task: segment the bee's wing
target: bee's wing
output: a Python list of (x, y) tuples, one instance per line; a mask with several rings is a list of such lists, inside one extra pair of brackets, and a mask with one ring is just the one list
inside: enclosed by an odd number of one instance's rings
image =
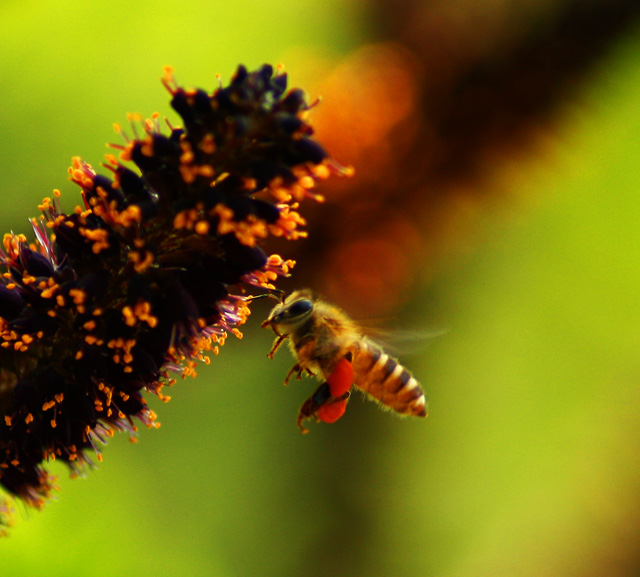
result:
[(363, 332), (369, 338), (380, 346), (386, 351), (395, 355), (403, 356), (416, 354), (423, 351), (437, 339), (448, 333), (450, 329), (433, 328), (417, 329), (413, 330), (409, 329), (390, 329), (370, 328), (363, 328)]

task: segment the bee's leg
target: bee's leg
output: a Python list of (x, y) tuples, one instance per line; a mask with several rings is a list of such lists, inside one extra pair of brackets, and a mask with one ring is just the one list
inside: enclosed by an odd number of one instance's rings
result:
[(318, 419), (316, 414), (319, 408), (326, 402), (331, 399), (331, 396), (328, 383), (323, 382), (316, 390), (311, 397), (310, 397), (304, 402), (299, 411), (297, 422), (298, 426), (303, 434), (309, 433), (309, 429), (305, 428), (302, 424), (305, 420), (314, 417), (317, 422)]
[(300, 363), (296, 363), (289, 371), (286, 376), (284, 382), (285, 385), (288, 385), (291, 378), (295, 373), (297, 381), (302, 379), (302, 373), (306, 371), (307, 374), (312, 377), (315, 374), (311, 370), (307, 368), (303, 368)]
[(301, 375), (304, 370), (304, 368), (298, 363), (296, 363), (289, 371), (286, 376), (284, 382), (284, 386), (288, 385), (291, 378), (296, 373), (296, 377), (299, 381), (301, 379)]
[(303, 434), (309, 431), (301, 424), (307, 419), (314, 418), (318, 421), (330, 423), (337, 421), (344, 413), (346, 409), (346, 405), (350, 396), (350, 391), (344, 392), (341, 396), (337, 397), (332, 396), (330, 386), (327, 382), (323, 382), (316, 390), (311, 397), (307, 399), (300, 409), (298, 416), (297, 423)]
[(274, 355), (284, 341), (287, 337), (287, 335), (278, 335), (274, 342), (272, 347), (267, 356), (268, 358), (272, 359)]

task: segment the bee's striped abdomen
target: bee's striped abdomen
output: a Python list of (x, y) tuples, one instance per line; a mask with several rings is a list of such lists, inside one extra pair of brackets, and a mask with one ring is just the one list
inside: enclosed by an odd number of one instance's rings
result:
[(353, 363), (355, 385), (385, 405), (400, 413), (423, 417), (427, 415), (427, 405), (424, 393), (416, 379), (400, 364), (394, 359), (389, 356), (377, 345), (367, 339), (359, 342), (359, 349), (354, 355)]

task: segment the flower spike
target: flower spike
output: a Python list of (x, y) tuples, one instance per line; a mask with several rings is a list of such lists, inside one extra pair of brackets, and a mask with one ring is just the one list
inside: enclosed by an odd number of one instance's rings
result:
[[(62, 460), (77, 474), (91, 463), (90, 454), (101, 460), (99, 446), (120, 429), (135, 437), (138, 425), (157, 427), (156, 416), (148, 407), (142, 393), (149, 392), (168, 400), (161, 390), (176, 381), (172, 373), (194, 376), (198, 362), (209, 362), (209, 354), (217, 354), (228, 333), (241, 336), (239, 329), (250, 313), (251, 287), (273, 291), (278, 277), (287, 276), (294, 263), (275, 255), (267, 256), (260, 246), (269, 234), (294, 239), (304, 236), (304, 220), (297, 211), (304, 198), (322, 198), (312, 191), (316, 180), (343, 171), (312, 138), (313, 131), (305, 118), (308, 107), (301, 90), (287, 90), (287, 75), (266, 65), (251, 73), (241, 65), (227, 86), (220, 85), (212, 94), (180, 87), (168, 67), (162, 81), (171, 95), (171, 104), (181, 117), (184, 127), (163, 132), (157, 115), (146, 121), (130, 115), (132, 138), (117, 129), (125, 141), (106, 157), (107, 177), (79, 158), (74, 158), (68, 177), (81, 188), (82, 204), (69, 214), (61, 212), (57, 190), (40, 204), (41, 218), (32, 220), (35, 243), (20, 234), (5, 234), (0, 253), (0, 486), (32, 507), (41, 508), (56, 484), (43, 465), (49, 460)], [(0, 524), (8, 524), (7, 506), (0, 506)]]

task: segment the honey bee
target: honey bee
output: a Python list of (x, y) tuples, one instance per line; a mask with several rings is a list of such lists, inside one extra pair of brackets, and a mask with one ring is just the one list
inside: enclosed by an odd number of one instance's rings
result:
[(353, 385), (380, 404), (401, 414), (422, 417), (427, 416), (427, 403), (424, 392), (415, 378), (396, 360), (387, 355), (379, 345), (364, 335), (358, 325), (337, 307), (314, 297), (309, 289), (294, 292), (281, 303), (274, 307), (268, 317), (262, 324), (263, 328), (271, 327), (277, 336), (267, 357), (272, 358), (287, 337), (290, 349), (297, 361), (287, 374), (284, 383), (288, 384), (294, 374), (299, 380), (303, 373), (317, 377), (323, 382), (302, 406), (298, 414), (297, 423), (303, 433), (309, 432), (302, 424), (309, 418), (329, 423), (337, 421), (345, 412), (351, 389)]

